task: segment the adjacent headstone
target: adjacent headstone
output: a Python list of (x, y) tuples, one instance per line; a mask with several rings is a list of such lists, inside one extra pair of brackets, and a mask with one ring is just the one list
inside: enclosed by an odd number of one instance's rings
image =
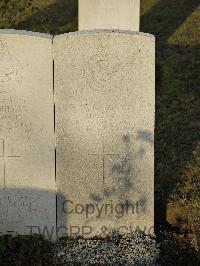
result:
[(140, 13), (140, 0), (79, 0), (79, 30), (107, 29), (113, 29), (126, 30), (139, 31)]
[(153, 233), (154, 217), (154, 121), (155, 97), (154, 85), (155, 45), (154, 37), (148, 34), (118, 31), (100, 30), (99, 31), (79, 32), (54, 37), (56, 127), (57, 165), (57, 185), (60, 195), (58, 199), (58, 230), (61, 237), (65, 234), (69, 236), (80, 235), (87, 237), (98, 235), (103, 235), (113, 230), (117, 230), (121, 232), (129, 232), (139, 229), (149, 233)]
[(53, 91), (53, 71), (52, 38), (50, 35), (40, 34), (36, 34), (28, 32), (9, 30), (0, 30), (0, 233), (5, 234), (17, 233), (22, 234), (38, 233), (43, 234), (47, 238), (55, 237), (56, 214), (55, 177), (55, 158), (54, 135), (54, 114)]

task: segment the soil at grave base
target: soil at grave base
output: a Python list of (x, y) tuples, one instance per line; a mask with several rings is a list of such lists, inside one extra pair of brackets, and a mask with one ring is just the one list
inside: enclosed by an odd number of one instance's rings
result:
[[(184, 241), (187, 240), (187, 242), (191, 243), (191, 245), (198, 253), (199, 249), (199, 241), (198, 226), (194, 220), (192, 215), (191, 212), (190, 207), (185, 205), (174, 202), (175, 203), (171, 202), (167, 205), (166, 217), (166, 221), (174, 227), (184, 230), (188, 233), (185, 236)], [(182, 238), (181, 236), (179, 242), (180, 242)]]
[(180, 266), (186, 265), (190, 266), (191, 265), (200, 265), (200, 254), (198, 250), (197, 250), (193, 240), (194, 240), (194, 235), (191, 231), (190, 228), (186, 228), (186, 227), (183, 229), (173, 226), (166, 222), (167, 223), (161, 223), (156, 225), (156, 230), (157, 242), (159, 243), (160, 247), (160, 261), (159, 261), (161, 265), (182, 265)]
[(191, 218), (191, 209), (189, 206), (181, 204), (177, 202), (170, 202), (167, 206), (165, 213), (165, 220), (161, 214), (162, 219), (156, 221), (155, 228), (157, 237), (157, 241), (160, 245), (160, 260), (161, 265), (200, 265), (200, 253), (198, 240), (197, 229), (196, 231), (197, 226)]

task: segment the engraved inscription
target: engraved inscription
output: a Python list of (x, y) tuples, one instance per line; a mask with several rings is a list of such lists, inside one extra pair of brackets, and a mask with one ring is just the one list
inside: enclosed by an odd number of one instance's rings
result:
[(27, 132), (31, 131), (31, 122), (25, 119), (25, 115), (28, 110), (28, 106), (26, 102), (27, 101), (22, 99), (18, 99), (15, 97), (11, 96), (7, 97), (5, 96), (1, 99), (0, 104), (0, 132), (4, 130), (8, 131), (12, 131), (16, 129), (17, 128), (22, 128)]
[[(119, 80), (117, 84), (116, 84), (113, 79), (118, 73), (121, 68), (121, 64), (122, 64), (117, 54), (110, 53), (110, 48), (108, 42), (109, 41), (104, 38), (102, 38), (97, 47), (94, 55), (87, 61), (87, 65), (85, 69), (86, 72), (88, 72), (86, 76), (86, 80), (89, 85), (93, 87), (95, 86), (101, 88), (101, 90), (105, 89), (101, 85), (107, 82), (112, 81), (112, 85), (115, 87), (119, 86)], [(113, 59), (115, 62), (115, 64), (113, 64)], [(123, 82), (123, 80), (120, 81)]]
[(102, 170), (103, 182), (104, 184), (105, 178), (105, 169), (106, 159), (110, 156), (120, 156), (120, 154), (114, 153), (106, 153), (105, 150), (105, 142), (103, 138), (102, 145), (102, 153), (92, 153), (88, 155), (91, 155), (101, 157), (102, 161)]
[(21, 74), (22, 70), (22, 66), (15, 56), (13, 56), (7, 43), (1, 40), (0, 41), (0, 63), (1, 61), (0, 70), (0, 94), (8, 93), (12, 92), (15, 88), (17, 84), (21, 84), (23, 78)]
[(16, 159), (21, 157), (21, 156), (13, 154), (7, 154), (6, 151), (6, 146), (4, 138), (2, 141), (2, 154), (0, 156), (0, 160), (3, 160), (3, 181), (4, 185), (3, 186), (5, 190), (6, 188), (6, 173), (7, 175), (6, 161), (9, 159)]
[(37, 210), (38, 206), (37, 201), (35, 201), (31, 196), (23, 195), (11, 194), (9, 195), (3, 197), (5, 198), (0, 198), (0, 207), (4, 205), (6, 203), (4, 202), (6, 199), (8, 208), (11, 207), (15, 207), (20, 209), (23, 208), (25, 212), (26, 211), (29, 212), (33, 212)]

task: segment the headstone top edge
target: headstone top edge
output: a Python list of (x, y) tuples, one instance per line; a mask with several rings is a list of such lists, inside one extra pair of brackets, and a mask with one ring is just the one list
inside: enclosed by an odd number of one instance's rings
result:
[(47, 34), (45, 33), (35, 32), (23, 30), (7, 29), (0, 29), (0, 35), (21, 35), (33, 37), (37, 37), (41, 38), (48, 39), (52, 40), (53, 39), (53, 35)]
[(54, 35), (53, 40), (57, 40), (63, 38), (72, 36), (87, 35), (93, 34), (106, 33), (116, 33), (130, 35), (138, 35), (143, 36), (149, 38), (155, 39), (155, 36), (151, 34), (147, 33), (140, 32), (136, 31), (124, 30), (112, 29), (97, 29), (93, 30), (86, 30), (71, 32), (58, 35), (55, 36)]

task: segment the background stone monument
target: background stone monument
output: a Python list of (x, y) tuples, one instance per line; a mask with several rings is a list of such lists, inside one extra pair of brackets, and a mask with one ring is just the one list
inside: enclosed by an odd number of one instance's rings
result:
[(117, 29), (124, 30), (139, 31), (140, 15), (140, 0), (79, 0), (79, 30), (107, 29)]
[[(139, 228), (147, 233), (151, 233), (154, 222), (154, 119), (155, 97), (154, 83), (155, 71), (155, 44), (154, 37), (148, 34), (115, 30), (94, 30), (92, 31), (80, 32), (57, 36), (54, 39), (55, 83), (56, 129), (57, 162), (57, 182), (58, 192), (62, 196), (58, 196), (58, 226), (67, 229), (67, 234), (72, 233), (86, 237), (103, 234), (111, 230), (117, 230), (125, 232), (133, 231)], [(100, 14), (101, 5), (96, 5), (98, 1), (80, 1), (80, 30), (84, 26), (90, 28), (97, 25), (83, 22), (90, 14), (85, 11), (88, 3), (96, 8), (95, 13)], [(105, 1), (109, 3), (120, 3), (123, 10), (129, 10), (131, 1)], [(115, 11), (112, 15), (112, 25), (117, 25), (119, 17)], [(104, 17), (96, 15), (94, 20), (104, 22)], [(132, 12), (133, 17), (138, 11), (138, 5), (137, 10)], [(121, 30), (128, 24), (122, 24)]]
[(55, 228), (56, 222), (56, 214), (55, 201), (56, 203), (55, 188), (54, 128), (53, 97), (52, 38), (50, 35), (10, 30), (0, 30), (0, 140), (0, 234), (7, 234), (13, 233), (24, 234), (34, 233), (41, 234), (47, 229), (51, 232)]

